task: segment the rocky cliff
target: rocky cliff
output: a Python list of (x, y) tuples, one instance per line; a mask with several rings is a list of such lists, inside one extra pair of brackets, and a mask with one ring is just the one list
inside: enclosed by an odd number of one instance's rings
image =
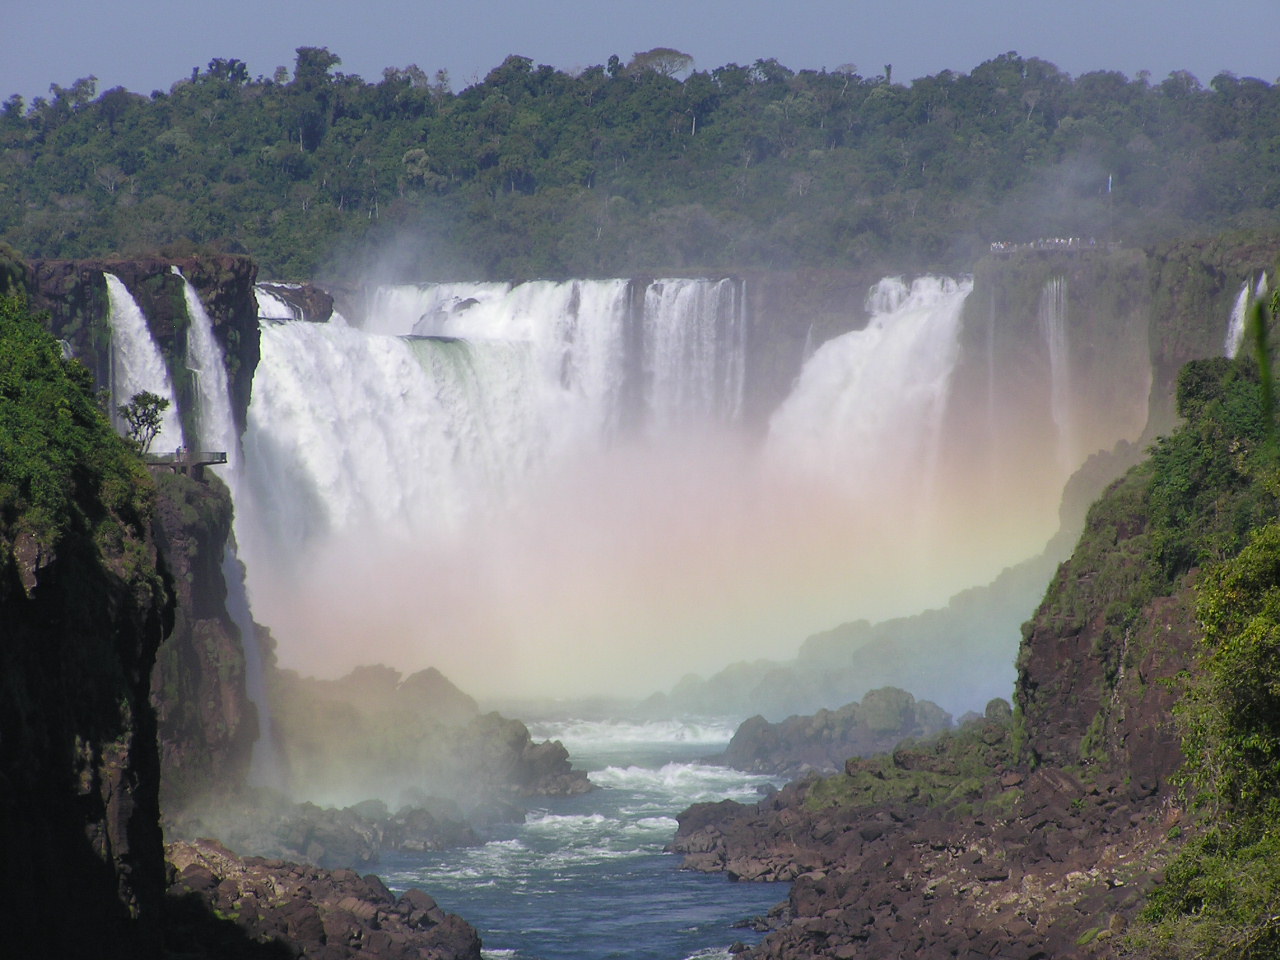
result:
[(223, 558), (231, 535), (232, 507), (229, 489), (209, 471), (202, 482), (170, 471), (157, 471), (158, 496), (155, 524), (161, 552), (172, 575), (177, 602), (174, 631), (160, 647), (151, 679), (151, 698), (157, 714), (162, 773), (161, 800), (166, 816), (178, 816), (187, 805), (211, 792), (226, 795), (244, 786), (259, 729), (256, 708), (246, 693), (246, 664), (243, 639), (228, 610)]
[[(155, 489), (141, 464), (94, 405), (92, 383), (82, 367), (62, 361), (60, 347), (31, 320), (17, 301), (0, 301), (0, 621), (3, 625), (0, 662), (0, 908), (13, 935), (45, 956), (76, 956), (91, 942), (98, 956), (145, 957), (157, 954), (164, 871), (158, 804), (159, 771), (154, 716), (148, 698), (149, 676), (157, 647), (173, 625), (173, 598), (150, 529)], [(68, 920), (67, 895), (74, 894), (74, 924)]]
[(214, 334), (224, 353), (235, 421), (243, 431), (259, 354), (258, 311), (253, 289), (258, 267), (250, 258), (232, 255), (207, 255), (177, 259), (139, 258), (124, 260), (36, 260), (26, 263), (27, 284), (33, 307), (50, 313), (49, 330), (68, 345), (72, 354), (89, 368), (100, 390), (111, 384), (107, 294), (104, 271), (118, 276), (145, 313), (151, 333), (166, 361), (189, 438), (194, 437), (192, 418), (197, 407), (193, 400), (194, 382), (186, 364), (186, 340), (189, 323), (182, 282), (170, 269), (176, 266), (194, 287), (213, 324)]
[(843, 776), (801, 781), (756, 806), (702, 805), (684, 813), (674, 847), (695, 869), (722, 870), (745, 879), (796, 879), (790, 899), (755, 957), (908, 956), (915, 958), (1109, 955), (1178, 846), (1184, 815), (1169, 780), (1181, 763), (1181, 740), (1171, 715), (1182, 670), (1194, 669), (1200, 628), (1192, 612), (1199, 565), (1233, 555), (1276, 509), (1255, 372), (1248, 363), (1213, 360), (1190, 365), (1178, 378), (1178, 408), (1189, 422), (1155, 447), (1149, 460), (1127, 473), (1089, 512), (1083, 536), (1025, 630), (1019, 654), (1015, 715), (1008, 719), (993, 715), (934, 741), (899, 746), (890, 756), (847, 762)]
[[(174, 846), (167, 874), (160, 822), (161, 765), (150, 681), (155, 666), (170, 800), (222, 778), (231, 787), (242, 773), (255, 726), (243, 698), (242, 651), (225, 614), (225, 591), (218, 568), (229, 527), (230, 507), (225, 487), (168, 475), (160, 477), (161, 495), (136, 453), (115, 433), (94, 400), (94, 378), (43, 329), (54, 325), (49, 316), (31, 318), (23, 298), (0, 297), (0, 768), (0, 913), (14, 942), (41, 956), (236, 958), (322, 957), (479, 958), (479, 938), (462, 919), (442, 913), (422, 891), (394, 899), (376, 879), (276, 861), (243, 861), (223, 850)], [(436, 835), (420, 817), (391, 826), (415, 837)]]

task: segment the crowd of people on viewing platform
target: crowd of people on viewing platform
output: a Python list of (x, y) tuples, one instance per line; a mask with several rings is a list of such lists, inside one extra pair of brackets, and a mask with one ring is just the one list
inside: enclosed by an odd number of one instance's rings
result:
[(1003, 241), (991, 242), (990, 247), (992, 253), (1006, 253), (1023, 250), (1077, 250), (1103, 248), (1110, 249), (1119, 245), (1117, 241), (1100, 242), (1094, 237), (1086, 238), (1076, 237), (1056, 238), (1041, 238), (1033, 241), (1022, 243)]

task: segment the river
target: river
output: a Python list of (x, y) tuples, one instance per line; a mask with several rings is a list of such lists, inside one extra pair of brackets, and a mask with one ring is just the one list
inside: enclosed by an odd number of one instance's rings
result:
[(396, 893), (417, 885), (425, 889), (448, 911), (459, 913), (480, 930), (486, 957), (516, 960), (601, 960), (617, 957), (645, 960), (726, 957), (733, 942), (754, 943), (761, 935), (734, 924), (763, 914), (787, 896), (789, 884), (731, 883), (722, 876), (680, 871), (680, 858), (662, 851), (675, 834), (677, 814), (692, 803), (730, 798), (751, 803), (774, 780), (697, 762), (724, 749), (734, 728), (728, 723), (696, 721), (629, 722), (564, 720), (529, 723), (534, 739), (559, 739), (569, 750), (576, 768), (586, 770), (599, 789), (580, 797), (544, 799), (535, 803), (524, 823), (495, 830), (483, 846), (434, 853), (390, 855), (382, 861), (382, 878)]

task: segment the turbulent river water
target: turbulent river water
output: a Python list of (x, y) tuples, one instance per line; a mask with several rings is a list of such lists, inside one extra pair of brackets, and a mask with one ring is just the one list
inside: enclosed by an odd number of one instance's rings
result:
[(486, 957), (519, 960), (600, 960), (616, 957), (650, 960), (726, 957), (733, 942), (753, 943), (760, 935), (734, 924), (763, 914), (787, 895), (789, 884), (732, 883), (721, 876), (680, 871), (678, 857), (661, 852), (674, 835), (677, 814), (692, 803), (725, 799), (757, 800), (760, 788), (776, 781), (698, 762), (699, 758), (722, 751), (732, 733), (731, 724), (718, 722), (587, 722), (570, 720), (529, 723), (534, 738), (560, 739), (569, 750), (576, 768), (587, 770), (599, 789), (580, 797), (547, 799), (531, 809), (525, 823), (496, 831), (481, 847), (424, 854), (401, 854), (383, 859), (382, 879), (397, 892), (416, 885), (428, 891), (444, 909), (461, 914), (481, 931)]

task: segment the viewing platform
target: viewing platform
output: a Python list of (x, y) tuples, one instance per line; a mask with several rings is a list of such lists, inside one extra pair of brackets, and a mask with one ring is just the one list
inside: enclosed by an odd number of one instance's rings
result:
[(186, 474), (197, 480), (203, 480), (204, 468), (210, 465), (226, 464), (228, 455), (223, 451), (197, 451), (180, 448), (172, 453), (144, 454), (144, 460), (149, 468), (168, 468), (177, 473)]
[(1065, 238), (1041, 238), (1027, 243), (1001, 242), (991, 242), (990, 247), (991, 254), (998, 257), (1007, 257), (1013, 254), (1028, 252), (1062, 254), (1073, 256), (1098, 252), (1110, 252), (1120, 249), (1121, 241), (1101, 241), (1095, 238), (1067, 237)]

